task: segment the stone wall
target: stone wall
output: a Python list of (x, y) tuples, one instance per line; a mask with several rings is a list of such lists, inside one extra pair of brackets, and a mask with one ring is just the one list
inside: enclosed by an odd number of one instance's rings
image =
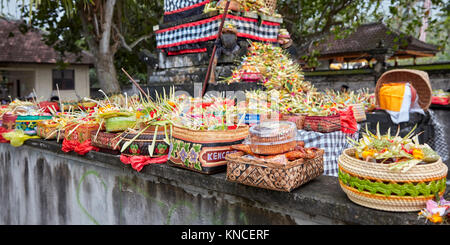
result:
[(114, 167), (98, 161), (87, 161), (71, 155), (54, 153), (27, 146), (15, 148), (3, 143), (0, 147), (0, 224), (13, 225), (78, 225), (101, 224), (105, 225), (168, 224), (300, 224), (334, 223), (329, 219), (317, 217), (313, 218), (300, 211), (294, 211), (289, 214), (267, 208), (239, 197), (209, 190), (201, 187), (145, 174), (139, 174), (120, 163)]
[[(151, 88), (157, 88), (163, 86), (199, 83), (203, 83), (206, 73), (209, 60), (207, 55), (203, 54), (193, 54), (177, 56), (165, 56), (160, 53), (159, 62), (159, 68), (152, 71), (148, 78), (148, 86)], [(339, 90), (342, 85), (347, 85), (352, 90), (356, 90), (362, 88), (368, 88), (373, 91), (379, 76), (371, 69), (360, 69), (356, 70), (339, 70), (335, 71), (321, 70), (310, 72), (305, 72), (305, 80), (312, 82), (320, 91), (328, 88)], [(388, 69), (414, 69), (426, 71), (429, 76), (432, 89), (441, 89), (446, 90), (450, 89), (450, 63), (443, 63), (441, 64), (391, 67)], [(231, 75), (231, 70), (235, 67), (236, 55), (232, 57), (222, 56), (219, 60), (215, 75), (216, 81), (224, 80), (222, 79)]]
[(101, 224), (105, 225), (162, 224), (256, 224), (260, 225), (269, 224), (424, 224), (423, 220), (418, 220), (416, 213), (398, 213), (378, 211), (360, 206), (351, 202), (340, 188), (336, 177), (320, 176), (290, 193), (261, 189), (227, 181), (224, 173), (206, 175), (161, 164), (145, 166), (140, 173), (119, 161), (119, 157), (99, 152), (90, 152), (81, 157), (75, 153), (62, 153), (60, 144), (53, 141), (29, 140), (23, 146), (16, 148), (8, 144), (0, 144), (0, 224), (15, 225), (45, 225), (50, 224), (61, 225), (65, 224), (78, 225)]

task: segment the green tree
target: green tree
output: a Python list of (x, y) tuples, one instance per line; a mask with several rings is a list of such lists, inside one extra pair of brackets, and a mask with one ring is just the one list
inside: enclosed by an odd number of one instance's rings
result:
[(381, 21), (393, 29), (418, 38), (419, 36), (419, 30), (423, 23), (422, 21), (424, 17), (428, 19), (428, 25), (427, 32), (434, 38), (429, 38), (430, 41), (444, 49), (448, 46), (449, 27), (450, 19), (449, 15), (450, 3), (444, 0), (431, 0), (431, 7), (432, 14), (427, 13), (423, 6), (424, 0), (393, 0), (389, 1), (377, 0), (317, 0), (313, 1), (305, 0), (278, 0), (278, 11), (284, 18), (284, 25), (290, 32), (294, 42), (298, 48), (300, 54), (307, 54), (304, 58), (312, 62), (316, 60), (313, 58), (319, 55), (314, 49), (315, 45), (322, 41), (331, 34), (335, 35), (338, 38), (342, 38), (353, 31), (360, 25), (369, 22)]
[[(124, 67), (129, 71), (142, 70), (145, 66), (138, 59), (138, 46), (150, 49), (155, 46), (152, 27), (160, 22), (163, 11), (163, 0), (58, 0), (43, 0), (39, 1), (31, 1), (22, 5), (22, 12), (23, 18), (29, 21), (30, 26), (40, 28), (45, 30), (44, 38), (47, 44), (51, 45), (63, 54), (67, 52), (78, 53), (82, 52), (94, 58), (94, 65), (99, 84), (104, 91), (108, 93), (120, 92), (120, 85), (118, 81), (117, 66)], [(129, 69), (130, 63), (133, 67)]]
[[(152, 26), (161, 23), (163, 12), (163, 0), (43, 0), (37, 1), (31, 0), (22, 7), (23, 16), (28, 19), (32, 26), (41, 28), (47, 31), (45, 38), (48, 44), (53, 45), (58, 51), (85, 52), (94, 57), (96, 72), (101, 88), (107, 92), (118, 92), (120, 88), (116, 68), (125, 67), (133, 72), (145, 70), (144, 64), (138, 60), (137, 52), (142, 46), (152, 51), (156, 46), (153, 36)], [(418, 38), (420, 28), (424, 17), (428, 19), (428, 40), (438, 45), (444, 50), (448, 44), (450, 18), (449, 14), (450, 4), (447, 0), (431, 0), (433, 14), (429, 14), (423, 7), (424, 0), (314, 0), (279, 0), (277, 8), (279, 13), (284, 17), (284, 25), (290, 32), (299, 53), (306, 53), (305, 58), (310, 62), (314, 62), (318, 54), (313, 47), (329, 35), (333, 34), (340, 38), (350, 33), (363, 23), (378, 21), (382, 21), (391, 27)]]

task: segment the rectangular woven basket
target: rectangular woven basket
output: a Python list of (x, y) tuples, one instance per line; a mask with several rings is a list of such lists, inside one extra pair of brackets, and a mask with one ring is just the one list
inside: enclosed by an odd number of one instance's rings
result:
[(358, 104), (354, 104), (348, 105), (353, 107), (353, 113), (356, 121), (359, 122), (365, 121), (366, 119), (365, 107), (364, 104), (360, 103)]
[(286, 121), (290, 121), (295, 123), (297, 127), (297, 129), (303, 129), (306, 116), (305, 114), (282, 114), (282, 116), (281, 120)]
[(339, 113), (334, 115), (328, 116), (306, 116), (305, 119), (303, 127), (304, 130), (311, 131), (326, 133), (338, 131), (341, 129), (341, 124), (340, 117)]
[(118, 144), (118, 143), (120, 139), (120, 133), (112, 133), (101, 131), (100, 130), (97, 134), (97, 131), (91, 131), (91, 145), (99, 148), (104, 149), (115, 151), (119, 151), (120, 150)]
[(46, 124), (42, 122), (38, 122), (36, 128), (36, 135), (46, 140), (54, 140), (58, 138), (58, 140), (60, 140), (64, 139), (64, 130), (62, 130), (58, 132), (57, 127), (57, 125), (50, 124)]
[[(99, 124), (84, 124), (79, 126), (72, 132), (72, 130), (77, 126), (73, 124), (74, 125), (70, 125), (65, 128), (65, 139), (68, 140), (76, 140), (81, 143), (91, 138), (91, 134), (92, 132), (96, 132), (99, 128)], [(71, 131), (72, 133), (70, 134)]]
[(236, 151), (230, 146), (234, 145), (241, 144), (248, 135), (248, 126), (241, 126), (234, 130), (195, 130), (174, 126), (170, 149), (170, 153), (168, 163), (169, 166), (179, 167), (205, 174), (212, 174), (225, 171), (227, 163), (225, 156)]
[(302, 185), (323, 174), (324, 171), (323, 160), (324, 149), (319, 149), (315, 158), (311, 159), (301, 159), (289, 162), (287, 165), (277, 165), (261, 160), (253, 159), (245, 157), (243, 151), (226, 155), (227, 163), (227, 170), (226, 179), (231, 182), (235, 182), (246, 185), (267, 189), (286, 192), (290, 192)]

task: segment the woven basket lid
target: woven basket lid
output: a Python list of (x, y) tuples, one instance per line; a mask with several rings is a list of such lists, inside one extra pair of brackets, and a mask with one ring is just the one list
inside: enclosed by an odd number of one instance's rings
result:
[(431, 104), (432, 94), (432, 90), (429, 78), (428, 73), (423, 71), (408, 69), (394, 69), (396, 70), (391, 70), (384, 73), (382, 75), (378, 80), (376, 85), (375, 92), (376, 102), (379, 106), (379, 92), (381, 88), (384, 83), (409, 82), (416, 90), (419, 97), (419, 105), (422, 109), (427, 110)]

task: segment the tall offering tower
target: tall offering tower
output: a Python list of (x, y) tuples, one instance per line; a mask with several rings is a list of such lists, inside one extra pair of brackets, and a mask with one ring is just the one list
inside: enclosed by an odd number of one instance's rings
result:
[(207, 73), (207, 69), (213, 52), (214, 45), (216, 45), (216, 50), (210, 78), (208, 82), (208, 90), (223, 91), (252, 89), (258, 87), (257, 83), (246, 82), (229, 85), (221, 83), (224, 78), (231, 76), (231, 68), (246, 54), (250, 41), (254, 41), (284, 45), (279, 41), (281, 24), (283, 20), (280, 15), (276, 13), (276, 0), (231, 0), (222, 31), (220, 39), (216, 41), (227, 1), (197, 0), (164, 0), (164, 14), (163, 23), (153, 27), (156, 35), (157, 51), (157, 65), (150, 75), (148, 81), (149, 87), (156, 89), (164, 87), (173, 86), (188, 92), (195, 97), (199, 95), (194, 93), (194, 86), (201, 87)]

